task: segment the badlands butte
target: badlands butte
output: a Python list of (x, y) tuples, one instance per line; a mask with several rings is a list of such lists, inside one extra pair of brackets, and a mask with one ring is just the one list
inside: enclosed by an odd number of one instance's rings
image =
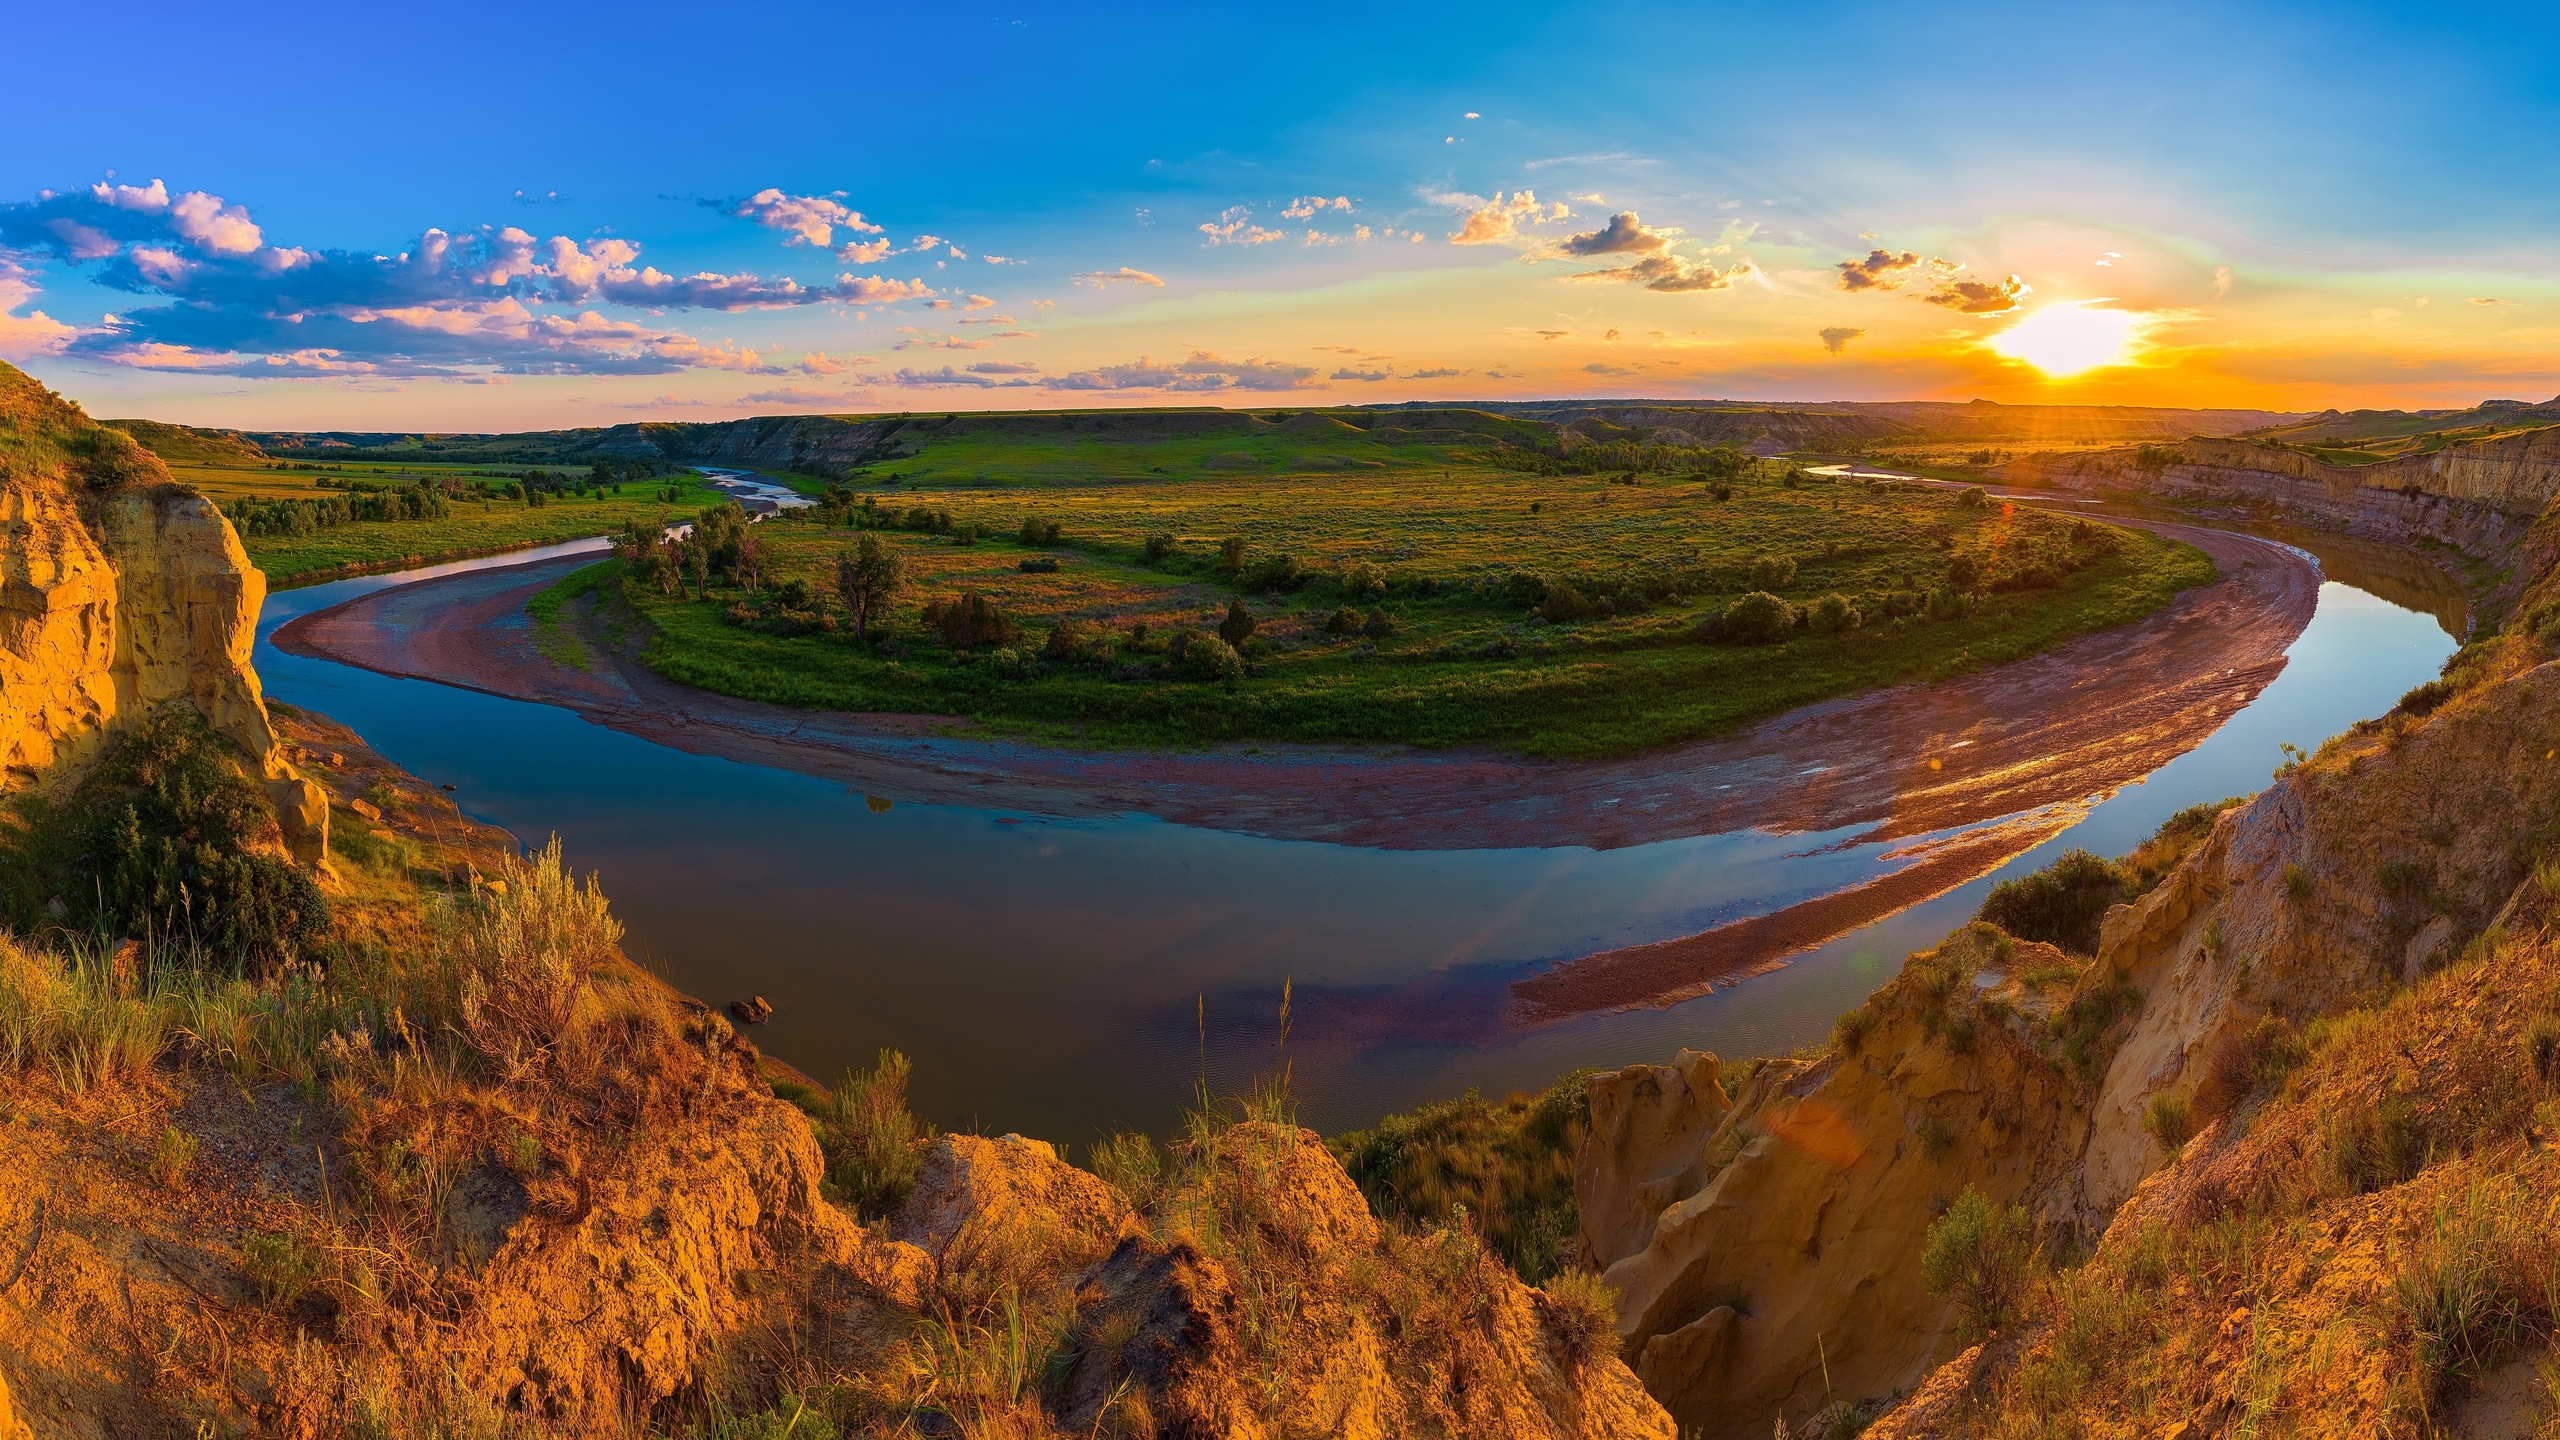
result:
[[(1819, 1046), (1790, 1056), (1675, 1055), (1508, 1102), (1451, 1101), (1330, 1142), (1295, 1125), (1283, 1078), (1092, 1146), (937, 1132), (905, 1106), (903, 1061), (818, 1086), (625, 957), (608, 895), (557, 854), (479, 826), (326, 717), (266, 704), (248, 657), (263, 581), (224, 514), (180, 480), (186, 447), (218, 443), (277, 458), (406, 448), (419, 463), (530, 464), (615, 454), (831, 479), (890, 460), (918, 420), (787, 419), (515, 437), (213, 436), (101, 425), (14, 371), (0, 370), (0, 739), (13, 806), (0, 945), (0, 1435), (1823, 1436), (2550, 1435), (2560, 1375), (2560, 525), (2553, 407), (2497, 404), (2445, 415), (2028, 412), (2000, 407), (1596, 405), (1441, 411), (1428, 429), (1504, 433), (1561, 464), (1587, 443), (1853, 458), (2224, 527), (2388, 546), (2410, 590), (2457, 593), (2470, 637), (2436, 682), (2290, 765), (2256, 796), (2184, 814), (2129, 858), (2065, 860), (1902, 966)], [(936, 426), (1248, 430), (1265, 418), (927, 417)], [(1561, 1228), (1546, 1250), (1520, 1241), (1541, 1215)]]

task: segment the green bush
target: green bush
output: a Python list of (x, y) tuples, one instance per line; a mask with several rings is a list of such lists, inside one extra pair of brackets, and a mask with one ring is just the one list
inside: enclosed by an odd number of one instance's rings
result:
[(1360, 632), (1363, 618), (1358, 610), (1346, 606), (1337, 608), (1328, 620), (1325, 627), (1328, 633), (1337, 636), (1347, 636)]
[(1256, 631), (1260, 622), (1244, 605), (1240, 598), (1231, 598), (1227, 613), (1218, 628), (1218, 636), (1232, 647), (1241, 647)]
[(2144, 1127), (2165, 1150), (2173, 1155), (2182, 1150), (2195, 1131), (2189, 1104), (2185, 1097), (2167, 1092), (2153, 1095), (2143, 1117)]
[(1961, 1331), (1969, 1338), (1980, 1338), (2007, 1324), (2032, 1273), (2035, 1253), (2031, 1222), (2024, 1209), (2016, 1204), (1995, 1205), (1970, 1185), (1926, 1233), (1922, 1259), (1923, 1277), (1931, 1294), (1954, 1299)]
[(1393, 633), (1396, 624), (1382, 607), (1373, 607), (1361, 626), (1361, 633), (1372, 641), (1383, 640)]
[(289, 1307), (299, 1300), (320, 1276), (320, 1257), (311, 1245), (290, 1234), (275, 1232), (252, 1232), (242, 1243), (244, 1268), (251, 1283), (269, 1304)]
[(1168, 651), (1175, 661), (1179, 675), (1194, 680), (1220, 682), (1240, 679), (1243, 673), (1242, 659), (1233, 646), (1217, 635), (1191, 633), (1186, 637), (1177, 636), (1179, 652)]
[(1573, 623), (1592, 617), (1598, 607), (1570, 582), (1555, 580), (1549, 582), (1538, 608), (1538, 614), (1551, 624)]
[(1782, 589), (1793, 581), (1797, 572), (1797, 562), (1791, 558), (1775, 556), (1760, 556), (1752, 561), (1748, 574), (1748, 583), (1753, 590), (1774, 592)]
[(2075, 846), (2044, 869), (1994, 885), (1978, 915), (2016, 938), (2050, 943), (2073, 954), (2094, 954), (2106, 909), (2131, 897), (2133, 887), (2123, 870), (2113, 863)]
[(864, 1219), (881, 1219), (893, 1212), (913, 1189), (921, 1170), (920, 1144), (933, 1135), (930, 1127), (921, 1125), (907, 1108), (907, 1092), (913, 1065), (901, 1052), (883, 1048), (873, 1071), (861, 1074), (851, 1072), (830, 1092), (811, 1092), (795, 1089), (785, 1092), (810, 1117), (826, 1163), (826, 1178), (838, 1197)]
[(1386, 589), (1387, 577), (1382, 568), (1370, 562), (1361, 561), (1348, 564), (1340, 571), (1337, 582), (1342, 594), (1351, 599), (1362, 599)]
[(1174, 552), (1178, 543), (1175, 536), (1168, 532), (1156, 531), (1147, 534), (1142, 541), (1142, 555), (1147, 564), (1155, 564)]
[(305, 869), (278, 854), (282, 836), (263, 786), (248, 776), (241, 755), (183, 701), (150, 716), (60, 805), (30, 802), (25, 831), (0, 859), (11, 920), (22, 930), (53, 924), (52, 907), (59, 900), (65, 921), (76, 928), (141, 936), (185, 937), (224, 960), (265, 963), (288, 959), (320, 944), (330, 932), (329, 904)]
[(1808, 627), (1818, 634), (1833, 634), (1859, 628), (1863, 620), (1861, 613), (1847, 597), (1836, 592), (1821, 597), (1806, 608), (1806, 620)]
[(1756, 645), (1773, 643), (1785, 638), (1797, 625), (1798, 613), (1792, 604), (1765, 590), (1756, 590), (1732, 602), (1722, 614), (1719, 626), (1720, 637), (1731, 643)]

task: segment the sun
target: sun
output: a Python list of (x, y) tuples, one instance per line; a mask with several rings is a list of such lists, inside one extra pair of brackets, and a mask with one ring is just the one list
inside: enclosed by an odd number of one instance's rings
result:
[(2103, 300), (2049, 303), (1984, 341), (1997, 354), (2030, 365), (2049, 378), (2066, 378), (2104, 367), (2130, 364), (2138, 354), (2151, 318), (2135, 312), (2097, 308)]

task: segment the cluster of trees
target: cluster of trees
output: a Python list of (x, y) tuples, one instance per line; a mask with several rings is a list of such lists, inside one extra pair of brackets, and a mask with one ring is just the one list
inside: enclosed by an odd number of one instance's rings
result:
[(714, 582), (753, 594), (762, 587), (768, 562), (768, 549), (753, 530), (739, 503), (725, 500), (697, 514), (686, 534), (679, 537), (654, 524), (628, 520), (614, 539), (614, 552), (632, 565), (633, 571), (668, 595), (690, 588), (696, 599), (707, 600)]
[(254, 497), (234, 500), (221, 508), (243, 536), (305, 536), (359, 521), (439, 520), (446, 517), (450, 506), (442, 488), (429, 481), (412, 486), (359, 491), (309, 499), (265, 499)]
[(1507, 445), (1483, 457), (1496, 466), (1546, 475), (1663, 474), (1728, 482), (1747, 474), (1756, 463), (1752, 456), (1731, 446), (1694, 447), (1609, 439), (1580, 445), (1568, 452)]

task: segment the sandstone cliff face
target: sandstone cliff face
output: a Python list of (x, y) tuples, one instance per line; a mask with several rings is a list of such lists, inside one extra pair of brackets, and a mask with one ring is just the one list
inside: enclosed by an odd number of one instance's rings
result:
[[(1947, 1305), (1927, 1295), (1919, 1264), (1923, 1236), (1946, 1203), (1969, 1184), (1993, 1200), (2049, 1203), (2086, 1127), (2078, 1089), (2039, 1049), (2039, 1030), (2065, 996), (2044, 976), (2071, 970), (2051, 947), (2016, 945), (1993, 933), (1960, 932), (1870, 1001), (1854, 1048), (1814, 1061), (1767, 1061), (1754, 1070), (1702, 1147), (1678, 1124), (1660, 1129), (1672, 1153), (1647, 1157), (1657, 1172), (1684, 1158), (1697, 1186), (1659, 1211), (1643, 1248), (1609, 1265), (1605, 1278), (1620, 1297), (1620, 1336), (1639, 1376), (1688, 1434), (1758, 1440), (1777, 1418), (1802, 1422), (1835, 1398), (1851, 1402), (1913, 1385), (1944, 1357), (1954, 1337)], [(1694, 1109), (1667, 1076), (1619, 1075), (1594, 1077), (1595, 1100), (1637, 1089), (1668, 1115)], [(1577, 1196), (1609, 1193), (1577, 1172)], [(1595, 1118), (1592, 1145), (1608, 1144)], [(1591, 1166), (1596, 1181), (1616, 1166)]]
[(225, 518), (204, 498), (176, 486), (156, 459), (12, 369), (0, 365), (0, 428), (11, 442), (0, 455), (0, 789), (75, 781), (123, 729), (172, 700), (189, 702), (246, 755), (276, 799), (289, 845), (307, 862), (319, 863), (326, 854), (326, 806), (278, 752), (250, 657), (264, 584)]
[[(2530, 526), (2560, 490), (2560, 427), (2445, 448), (2435, 454), (2352, 467), (2332, 465), (2302, 453), (2232, 440), (2195, 437), (2148, 451), (2129, 449), (2027, 456), (1992, 471), (2003, 480), (2083, 491), (2125, 490), (2174, 498), (2247, 503), (2314, 526), (2396, 544), (2427, 540), (2451, 546), (2469, 557), (2505, 567), (2526, 539)], [(2546, 555), (2520, 567), (2494, 598), (2507, 599), (2543, 567)]]

